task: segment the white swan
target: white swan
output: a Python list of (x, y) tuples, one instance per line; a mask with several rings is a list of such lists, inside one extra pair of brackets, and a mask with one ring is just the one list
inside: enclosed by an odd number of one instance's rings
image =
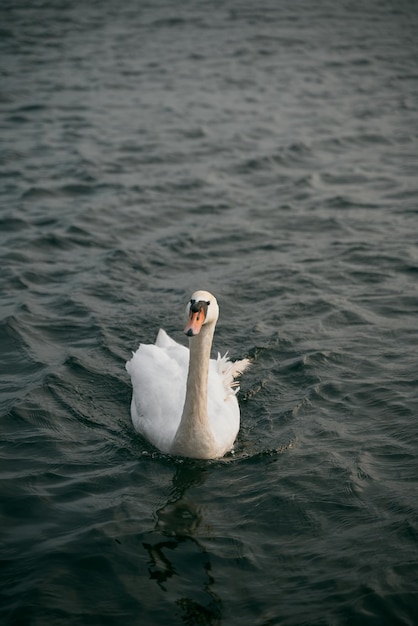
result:
[(189, 350), (173, 340), (161, 329), (154, 344), (141, 344), (130, 361), (126, 362), (126, 368), (131, 377), (133, 389), (131, 412), (134, 428), (162, 452), (181, 456), (205, 459), (220, 458), (232, 448), (240, 426), (240, 413), (236, 395), (238, 388), (234, 378), (244, 372), (249, 364), (248, 359), (232, 362), (218, 354), (217, 360), (209, 359), (215, 327), (219, 314), (219, 308), (215, 297), (207, 291), (197, 291), (192, 296), (186, 307), (187, 322), (184, 331), (189, 338)]

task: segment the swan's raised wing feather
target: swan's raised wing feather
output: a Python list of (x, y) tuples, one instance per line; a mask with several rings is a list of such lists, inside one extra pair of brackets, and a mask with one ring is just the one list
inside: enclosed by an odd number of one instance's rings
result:
[(218, 352), (218, 357), (216, 361), (214, 359), (213, 361), (219, 374), (222, 378), (226, 392), (232, 393), (236, 394), (239, 389), (239, 382), (234, 379), (239, 376), (250, 366), (250, 359), (244, 359), (236, 361), (230, 361), (226, 353), (223, 357)]

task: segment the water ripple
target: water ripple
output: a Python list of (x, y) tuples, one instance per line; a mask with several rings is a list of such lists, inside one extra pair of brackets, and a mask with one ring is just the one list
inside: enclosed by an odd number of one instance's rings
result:
[[(101, 3), (2, 3), (0, 48), (3, 60), (1, 112), (0, 305), (2, 442), (0, 446), (4, 602), (0, 610), (3, 623), (52, 623), (289, 624), (413, 624), (416, 613), (416, 413), (417, 273), (416, 210), (417, 134), (416, 10), (412, 2), (355, 4), (270, 2), (223, 6), (116, 3), (106, 0)], [(239, 392), (242, 422), (234, 453), (215, 461), (201, 462), (162, 455), (133, 431), (129, 413), (131, 390), (124, 364), (140, 341), (151, 342), (161, 326), (181, 343), (184, 299), (201, 286), (216, 292), (222, 310), (213, 350), (253, 359)]]

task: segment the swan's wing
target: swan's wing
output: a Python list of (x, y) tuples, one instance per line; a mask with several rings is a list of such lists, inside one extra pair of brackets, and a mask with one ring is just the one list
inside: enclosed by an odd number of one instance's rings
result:
[(250, 363), (248, 359), (232, 362), (226, 356), (222, 357), (219, 354), (217, 360), (211, 359), (209, 371), (208, 390), (208, 413), (213, 434), (219, 445), (226, 444), (222, 455), (229, 451), (232, 447), (239, 430), (240, 420), (240, 413), (236, 394), (239, 388), (238, 382), (233, 379), (243, 373)]
[(141, 344), (130, 361), (126, 363), (126, 368), (131, 377), (133, 390), (131, 409), (132, 420), (136, 430), (142, 434), (157, 447), (163, 451), (168, 452), (179, 424), (184, 403), (187, 373), (187, 349), (170, 339), (165, 333), (160, 331), (155, 345)]
[(179, 344), (168, 335), (163, 329), (159, 329), (155, 343), (155, 345), (159, 347), (164, 349), (173, 348), (183, 348), (187, 350), (187, 348), (185, 348)]
[(163, 349), (168, 356), (173, 359), (179, 364), (181, 368), (185, 368), (187, 372), (189, 357), (189, 349), (173, 340), (163, 329), (160, 329), (157, 336), (155, 344), (159, 348)]

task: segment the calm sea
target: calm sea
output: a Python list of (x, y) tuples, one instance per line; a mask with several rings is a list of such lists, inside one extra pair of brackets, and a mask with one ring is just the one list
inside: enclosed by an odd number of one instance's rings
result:
[[(183, 626), (415, 626), (418, 622), (418, 8), (416, 0), (317, 0), (136, 1), (2, 0), (0, 10), (0, 304), (1, 388), (0, 503), (0, 621), (7, 626)], [(196, 288), (213, 290), (222, 308), (213, 351), (254, 359), (240, 390), (242, 425), (234, 454), (214, 463), (183, 460), (161, 455), (134, 432), (129, 413), (131, 384), (123, 365), (139, 342), (152, 342), (161, 326), (181, 343), (184, 304)]]

